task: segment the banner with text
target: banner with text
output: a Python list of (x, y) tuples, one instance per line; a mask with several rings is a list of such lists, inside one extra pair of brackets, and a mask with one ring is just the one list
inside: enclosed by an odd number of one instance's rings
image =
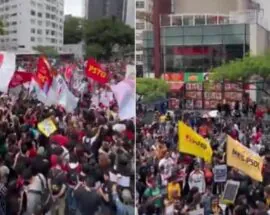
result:
[(87, 61), (87, 65), (85, 70), (86, 76), (91, 78), (101, 84), (106, 84), (108, 81), (108, 76), (107, 72), (106, 72), (101, 68), (100, 64), (97, 63), (96, 60), (91, 58)]
[(227, 165), (231, 166), (241, 171), (255, 180), (260, 181), (260, 183), (263, 179), (262, 174), (263, 160), (260, 156), (229, 136), (227, 138)]
[(185, 153), (193, 155), (202, 158), (207, 162), (211, 162), (213, 152), (211, 146), (208, 141), (207, 141), (201, 136), (197, 133), (191, 128), (182, 122), (179, 122), (178, 127), (178, 132), (179, 140), (178, 147), (179, 151)]

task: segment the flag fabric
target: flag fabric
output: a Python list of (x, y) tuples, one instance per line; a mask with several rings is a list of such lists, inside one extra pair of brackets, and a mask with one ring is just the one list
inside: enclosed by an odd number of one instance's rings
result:
[(258, 181), (262, 182), (263, 180), (262, 172), (263, 164), (263, 158), (251, 150), (232, 138), (232, 137), (228, 136), (227, 139), (227, 148), (226, 153), (227, 161), (227, 165), (235, 168), (241, 171), (255, 180)]
[(75, 67), (76, 66), (72, 65), (69, 64), (65, 66), (64, 73), (65, 80), (69, 83), (71, 80), (73, 73), (73, 69), (74, 71)]
[(22, 85), (26, 83), (31, 82), (33, 74), (29, 72), (20, 71), (16, 71), (13, 76), (9, 84), (9, 88), (14, 88), (18, 86)]
[(37, 69), (36, 73), (34, 76), (35, 80), (41, 89), (46, 93), (48, 92), (52, 84), (53, 80), (52, 68), (51, 67), (48, 61), (45, 57), (41, 56), (38, 60)]
[(13, 76), (15, 72), (16, 66), (16, 57), (14, 53), (4, 52), (0, 52), (0, 92), (2, 92), (7, 93), (9, 88), (10, 81), (11, 81)]
[(33, 92), (36, 96), (37, 99), (43, 103), (48, 106), (55, 105), (59, 105), (63, 107), (67, 112), (73, 112), (77, 106), (79, 99), (72, 94), (69, 89), (63, 77), (59, 74), (57, 76), (53, 78), (52, 84), (48, 92), (49, 93), (46, 93), (41, 89), (39, 85), (35, 80), (36, 79), (32, 79), (31, 85), (30, 92)]
[(87, 65), (85, 69), (85, 72), (86, 76), (91, 78), (97, 82), (101, 84), (105, 84), (108, 83), (109, 79), (108, 78), (108, 73), (104, 71), (101, 67), (101, 65), (97, 63), (95, 59), (92, 58), (87, 61)]
[(178, 147), (179, 151), (185, 153), (199, 157), (210, 163), (211, 163), (212, 157), (213, 152), (211, 146), (207, 140), (206, 140), (196, 132), (193, 129), (182, 122), (178, 122), (178, 134), (179, 138)]
[(136, 111), (135, 107), (136, 105), (135, 86), (135, 82), (134, 80), (126, 79), (116, 84), (118, 85), (112, 85), (111, 88), (112, 92), (113, 92), (117, 102), (119, 109), (119, 116), (120, 120), (123, 120), (130, 119), (136, 116)]

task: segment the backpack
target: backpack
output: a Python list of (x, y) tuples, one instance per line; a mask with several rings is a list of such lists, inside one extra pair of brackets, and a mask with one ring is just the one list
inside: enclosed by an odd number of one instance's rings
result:
[(46, 181), (44, 183), (44, 181), (40, 174), (37, 175), (41, 183), (41, 187), (42, 189), (41, 191), (29, 190), (29, 192), (35, 193), (41, 196), (41, 201), (39, 206), (38, 207), (38, 213), (45, 213), (49, 212), (53, 204), (53, 201), (52, 196), (48, 187), (48, 185)]

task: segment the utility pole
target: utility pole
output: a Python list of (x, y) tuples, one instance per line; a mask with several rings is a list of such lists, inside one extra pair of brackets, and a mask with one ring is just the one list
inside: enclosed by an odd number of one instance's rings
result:
[(160, 78), (161, 74), (161, 50), (160, 31), (160, 0), (153, 0), (153, 20), (154, 46), (154, 68), (155, 78)]

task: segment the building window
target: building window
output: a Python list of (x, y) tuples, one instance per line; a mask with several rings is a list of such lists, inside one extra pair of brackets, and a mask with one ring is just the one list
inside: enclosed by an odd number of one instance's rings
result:
[(31, 33), (35, 34), (35, 29), (33, 27), (31, 30)]
[(40, 12), (38, 12), (38, 17), (42, 18), (42, 13)]
[(136, 4), (136, 8), (144, 8), (145, 2), (143, 1), (137, 1)]
[(31, 20), (31, 24), (35, 24), (36, 22), (36, 20), (32, 19)]
[(38, 29), (37, 32), (37, 34), (41, 35), (42, 34), (42, 30), (40, 29)]
[(139, 29), (144, 29), (145, 27), (145, 23), (144, 22), (142, 23), (136, 23), (136, 29), (141, 30)]
[(136, 61), (143, 61), (143, 55), (136, 55)]
[(17, 25), (17, 23), (18, 22), (14, 21), (10, 24), (13, 25)]
[(31, 15), (34, 16), (36, 15), (36, 12), (33, 10), (31, 10)]
[(141, 44), (136, 44), (136, 51), (143, 51), (143, 45)]
[(41, 24), (42, 26), (42, 21), (40, 19), (38, 22), (39, 27)]
[(50, 31), (48, 30), (46, 30), (46, 35), (49, 35)]
[(31, 41), (34, 42), (35, 41), (35, 37), (31, 37)]
[(50, 14), (48, 13), (46, 13), (46, 18), (49, 19), (50, 18)]

